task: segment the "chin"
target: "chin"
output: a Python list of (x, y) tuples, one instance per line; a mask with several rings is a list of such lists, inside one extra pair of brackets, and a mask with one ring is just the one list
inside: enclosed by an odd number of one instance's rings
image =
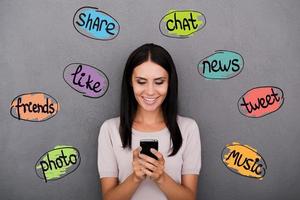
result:
[(144, 110), (148, 112), (152, 112), (158, 110), (161, 106), (162, 104), (157, 102), (155, 105), (148, 105), (143, 102), (140, 104), (140, 107)]
[(153, 112), (159, 109), (157, 108), (150, 109), (148, 108), (144, 108), (142, 109), (148, 112)]
[(142, 105), (141, 108), (146, 111), (151, 112), (158, 110), (160, 106), (154, 106), (152, 107), (148, 105)]

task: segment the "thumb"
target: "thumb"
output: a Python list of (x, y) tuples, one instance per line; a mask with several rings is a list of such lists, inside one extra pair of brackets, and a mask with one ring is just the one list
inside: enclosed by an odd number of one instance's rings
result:
[(140, 150), (141, 152), (141, 147), (137, 147), (133, 152), (133, 158), (137, 158), (139, 155)]

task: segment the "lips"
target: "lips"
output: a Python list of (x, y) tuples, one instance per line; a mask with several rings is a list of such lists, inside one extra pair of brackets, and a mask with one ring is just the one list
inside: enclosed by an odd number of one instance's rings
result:
[(154, 98), (142, 97), (143, 101), (148, 105), (153, 105), (156, 101), (158, 98), (159, 97)]

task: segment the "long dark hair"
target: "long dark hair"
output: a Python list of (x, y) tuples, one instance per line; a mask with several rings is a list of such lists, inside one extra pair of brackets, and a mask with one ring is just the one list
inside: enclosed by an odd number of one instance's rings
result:
[(131, 80), (134, 68), (150, 59), (153, 62), (159, 65), (165, 69), (168, 73), (169, 77), (168, 88), (167, 96), (162, 104), (162, 109), (164, 120), (168, 129), (169, 129), (172, 142), (172, 153), (168, 156), (172, 156), (176, 154), (180, 148), (182, 144), (182, 136), (179, 127), (177, 123), (177, 110), (178, 88), (178, 80), (176, 71), (174, 63), (170, 54), (162, 47), (151, 43), (149, 44), (145, 44), (141, 46), (132, 52), (129, 57), (126, 64), (123, 75), (121, 93), (120, 118), (120, 125), (119, 130), (123, 148), (129, 147), (131, 150), (132, 130), (132, 125), (137, 109), (137, 101), (136, 101), (131, 83)]

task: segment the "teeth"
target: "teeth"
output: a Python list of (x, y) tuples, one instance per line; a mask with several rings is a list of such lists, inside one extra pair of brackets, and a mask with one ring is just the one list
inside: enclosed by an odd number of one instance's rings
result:
[(149, 104), (153, 104), (155, 102), (156, 98), (149, 98), (143, 97), (145, 103)]
[(153, 101), (157, 98), (148, 98), (144, 97), (145, 100), (149, 101)]

